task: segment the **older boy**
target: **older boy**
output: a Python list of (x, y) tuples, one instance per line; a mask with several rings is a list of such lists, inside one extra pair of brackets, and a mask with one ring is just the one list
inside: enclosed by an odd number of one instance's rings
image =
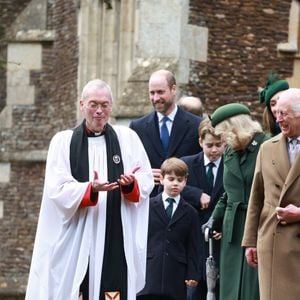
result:
[[(205, 118), (200, 124), (198, 129), (199, 137), (199, 143), (203, 150), (204, 151), (195, 155), (187, 156), (181, 158), (187, 165), (189, 169), (189, 175), (186, 186), (182, 192), (182, 196), (198, 211), (200, 227), (207, 222), (218, 200), (224, 191), (223, 184), (223, 156), (225, 144), (224, 140), (221, 135), (217, 135), (209, 120)], [(198, 256), (200, 260), (200, 268), (201, 274), (199, 283), (197, 287), (188, 289), (188, 300), (205, 300), (207, 292), (206, 279), (206, 272), (205, 263), (209, 253), (208, 248), (208, 244), (204, 239), (202, 232), (200, 238), (200, 251)], [(219, 261), (220, 241), (213, 240), (213, 255), (217, 262)]]

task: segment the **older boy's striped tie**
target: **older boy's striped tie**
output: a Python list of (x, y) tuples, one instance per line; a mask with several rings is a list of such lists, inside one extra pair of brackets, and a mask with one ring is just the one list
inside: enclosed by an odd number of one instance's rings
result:
[(215, 167), (215, 164), (212, 162), (211, 161), (208, 165), (207, 173), (206, 174), (208, 186), (208, 191), (209, 195), (210, 195), (213, 189), (214, 183), (213, 167)]

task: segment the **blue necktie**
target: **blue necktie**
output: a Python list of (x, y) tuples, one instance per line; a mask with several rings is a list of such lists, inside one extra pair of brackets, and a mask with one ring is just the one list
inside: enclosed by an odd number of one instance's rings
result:
[(166, 200), (169, 204), (166, 208), (166, 214), (167, 214), (169, 221), (172, 217), (173, 207), (173, 203), (176, 201), (172, 198), (167, 198)]
[(168, 129), (166, 123), (169, 119), (167, 116), (164, 116), (162, 120), (162, 124), (160, 134), (161, 140), (165, 154), (166, 155), (168, 151), (169, 141), (170, 138)]
[(212, 162), (211, 161), (208, 165), (208, 169), (206, 174), (208, 186), (208, 194), (210, 195), (213, 189), (214, 182), (213, 167), (216, 165)]

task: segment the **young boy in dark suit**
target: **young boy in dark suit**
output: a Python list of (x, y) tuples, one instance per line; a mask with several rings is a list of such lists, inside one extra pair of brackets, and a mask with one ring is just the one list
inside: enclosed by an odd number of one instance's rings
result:
[[(199, 145), (202, 147), (203, 151), (195, 155), (186, 156), (181, 158), (187, 165), (189, 170), (189, 175), (186, 186), (182, 192), (182, 195), (198, 212), (200, 227), (207, 222), (211, 215), (217, 202), (224, 192), (223, 183), (223, 156), (225, 144), (224, 140), (221, 135), (217, 135), (208, 118), (201, 122), (198, 129), (199, 139)], [(208, 244), (205, 240), (203, 235), (201, 232), (200, 239), (200, 251), (198, 256), (200, 259), (200, 267), (201, 275), (199, 283), (197, 287), (188, 289), (188, 300), (206, 300), (207, 291), (206, 276), (206, 270), (205, 266), (206, 260), (209, 254)], [(213, 240), (213, 255), (218, 264), (219, 261), (220, 245), (220, 241)], [(217, 297), (218, 300), (218, 291), (216, 291)]]
[(143, 290), (139, 294), (138, 299), (161, 299), (186, 300), (186, 286), (197, 286), (199, 274), (198, 264), (199, 230), (198, 218), (197, 211), (184, 200), (180, 194), (186, 184), (188, 173), (187, 165), (181, 160), (173, 157), (164, 161), (161, 167), (161, 183), (164, 188), (163, 192), (150, 199), (147, 260), (146, 275), (146, 284)]

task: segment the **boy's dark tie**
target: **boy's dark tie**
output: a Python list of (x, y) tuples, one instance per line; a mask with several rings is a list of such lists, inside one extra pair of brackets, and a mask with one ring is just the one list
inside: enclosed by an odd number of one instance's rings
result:
[(169, 204), (166, 208), (166, 213), (169, 219), (170, 220), (172, 216), (173, 208), (173, 203), (176, 201), (172, 198), (167, 198), (166, 200)]
[(214, 182), (213, 167), (216, 165), (212, 162), (211, 161), (208, 165), (207, 173), (206, 174), (208, 186), (208, 191), (209, 195), (211, 194), (214, 184)]

